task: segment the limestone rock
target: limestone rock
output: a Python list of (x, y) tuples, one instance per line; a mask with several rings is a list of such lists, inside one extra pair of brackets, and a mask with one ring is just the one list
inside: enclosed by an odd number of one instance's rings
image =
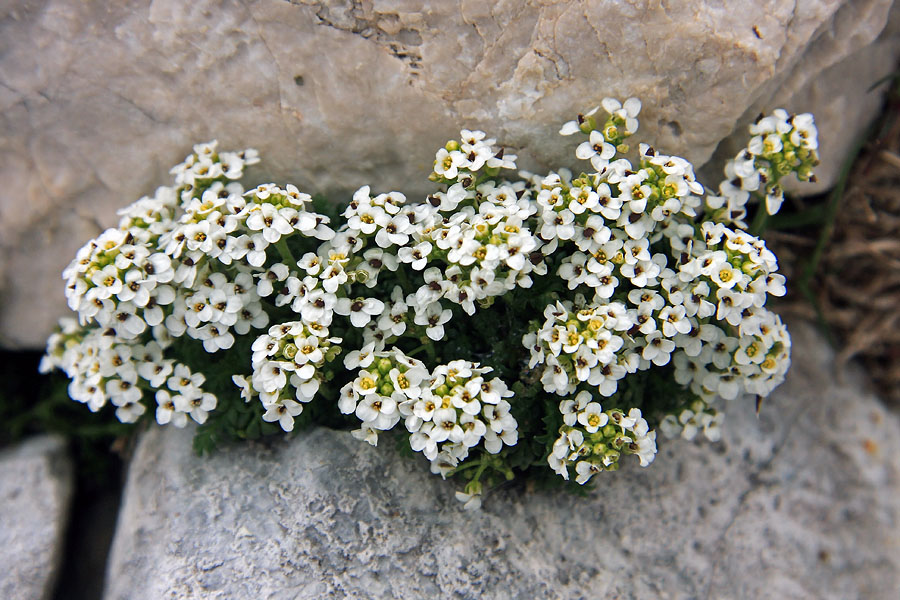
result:
[(900, 422), (864, 390), (865, 380), (854, 371), (843, 382), (834, 377), (832, 354), (808, 325), (794, 326), (794, 366), (787, 381), (755, 416), (752, 401), (729, 404), (723, 442), (715, 444), (664, 439), (654, 465), (644, 470), (633, 464), (597, 480), (596, 491), (584, 498), (515, 485), (488, 496), (480, 512), (465, 512), (454, 498), (454, 484), (429, 473), (424, 460), (402, 459), (388, 443), (374, 449), (344, 433), (320, 429), (303, 433), (291, 441), (244, 445), (201, 459), (190, 452), (191, 431), (157, 428), (144, 435), (131, 466), (108, 571), (106, 600), (154, 598), (396, 598), (429, 597), (492, 598), (727, 598), (892, 599), (900, 596)]
[(49, 599), (53, 592), (64, 547), (70, 501), (73, 491), (73, 477), (71, 461), (66, 453), (64, 439), (45, 436), (29, 440), (0, 454), (0, 598)]
[[(30, 0), (0, 6), (0, 326), (0, 346), (40, 347), (65, 305), (58, 275), (83, 242), (116, 222), (115, 210), (167, 182), (167, 168), (181, 160), (193, 143), (218, 138), (225, 147), (257, 147), (267, 162), (251, 176), (260, 181), (294, 182), (307, 190), (340, 196), (368, 182), (377, 190), (397, 189), (414, 197), (432, 189), (426, 180), (436, 148), (463, 127), (482, 127), (520, 154), (520, 166), (537, 170), (574, 163), (571, 148), (555, 135), (561, 123), (610, 96), (643, 98), (642, 135), (660, 148), (702, 165), (721, 141), (759, 112), (791, 99), (789, 108), (819, 112), (824, 132), (839, 132), (845, 116), (837, 109), (871, 84), (870, 70), (852, 71), (837, 95), (811, 93), (823, 72), (849, 57), (887, 63), (871, 70), (880, 76), (890, 71), (899, 50), (893, 42), (872, 55), (867, 49), (884, 28), (892, 0), (807, 0), (802, 2), (723, 0), (682, 2), (677, 8), (649, 0), (494, 2), (459, 0), (423, 4), (406, 0), (155, 0), (151, 2), (75, 3), (64, 0)], [(827, 159), (844, 156), (850, 141), (828, 133), (822, 150)], [(834, 171), (822, 172), (823, 186), (833, 181)]]

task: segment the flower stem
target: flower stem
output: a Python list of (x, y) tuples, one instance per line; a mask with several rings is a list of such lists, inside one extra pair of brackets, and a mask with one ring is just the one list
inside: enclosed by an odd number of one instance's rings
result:
[(398, 278), (400, 282), (402, 288), (405, 290), (410, 288), (409, 281), (403, 266), (399, 266), (396, 272)]
[(290, 266), (296, 265), (297, 263), (296, 259), (293, 256), (288, 246), (285, 238), (281, 238), (276, 242), (275, 246), (279, 253), (283, 261)]
[(769, 217), (764, 200), (761, 200), (758, 206), (757, 212), (749, 228), (749, 233), (759, 237), (765, 229)]

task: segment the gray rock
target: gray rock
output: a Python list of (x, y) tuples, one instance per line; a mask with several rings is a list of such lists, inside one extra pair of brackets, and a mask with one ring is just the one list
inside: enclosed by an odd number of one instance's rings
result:
[[(819, 114), (826, 165), (819, 178), (828, 186), (851, 142), (841, 128), (872, 116), (859, 108), (850, 121), (839, 106), (857, 106), (861, 91), (892, 68), (898, 52), (895, 27), (889, 45), (869, 51), (887, 22), (892, 0), (806, 0), (802, 2), (724, 0), (683, 2), (675, 9), (662, 2), (615, 0), (585, 3), (566, 0), (535, 3), (458, 0), (423, 4), (406, 0), (217, 0), (98, 3), (34, 0), (0, 5), (0, 255), (0, 347), (40, 347), (65, 306), (59, 274), (81, 243), (116, 222), (115, 210), (156, 188), (195, 142), (218, 138), (225, 147), (257, 147), (267, 162), (250, 176), (257, 181), (295, 182), (308, 191), (342, 195), (368, 182), (377, 190), (398, 189), (414, 197), (432, 188), (425, 179), (435, 150), (462, 127), (482, 127), (520, 154), (520, 166), (539, 170), (573, 163), (572, 149), (555, 135), (561, 123), (608, 95), (643, 98), (642, 136), (661, 148), (702, 165), (724, 138), (739, 130), (760, 110), (782, 105)], [(823, 72), (849, 58), (885, 68), (847, 69), (835, 80), (841, 86), (816, 93)]]
[(856, 371), (839, 381), (833, 373), (833, 354), (808, 325), (794, 326), (794, 366), (787, 381), (755, 417), (753, 401), (730, 404), (722, 444), (664, 440), (654, 465), (644, 470), (632, 464), (599, 479), (595, 493), (585, 498), (514, 485), (488, 496), (480, 513), (465, 512), (454, 498), (454, 484), (429, 473), (424, 460), (402, 459), (388, 443), (374, 449), (344, 433), (320, 429), (303, 433), (293, 440), (233, 447), (201, 460), (190, 452), (191, 431), (155, 428), (143, 437), (130, 468), (120, 520), (108, 568), (106, 599), (217, 598), (402, 598), (427, 597), (492, 598), (726, 598), (893, 599), (900, 596), (900, 422), (864, 390), (866, 380)]
[(64, 439), (42, 435), (0, 453), (0, 597), (8, 599), (48, 599), (53, 592), (64, 548), (70, 501), (73, 491), (73, 470)]

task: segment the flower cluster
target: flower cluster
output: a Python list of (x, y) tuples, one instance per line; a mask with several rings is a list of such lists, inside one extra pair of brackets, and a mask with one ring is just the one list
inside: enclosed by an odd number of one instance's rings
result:
[(575, 468), (577, 484), (586, 484), (597, 472), (618, 470), (620, 457), (623, 453), (637, 455), (641, 466), (648, 466), (656, 456), (656, 431), (650, 431), (647, 421), (643, 417), (639, 408), (631, 408), (627, 415), (616, 409), (604, 411), (599, 403), (592, 400), (591, 392), (581, 391), (571, 399), (563, 400), (558, 406), (564, 421), (548, 459), (550, 467), (565, 479), (569, 479), (571, 466)]
[(69, 394), (96, 412), (111, 403), (119, 420), (132, 423), (148, 415), (181, 428), (193, 419), (204, 439), (252, 438), (275, 429), (292, 432), (298, 418), (351, 428), (355, 437), (373, 444), (388, 434), (427, 458), (436, 474), (461, 477), (467, 484), (457, 495), (470, 509), (479, 506), (485, 490), (531, 468), (547, 468), (584, 486), (597, 472), (617, 470), (622, 454), (632, 454), (646, 467), (656, 455), (656, 429), (692, 440), (700, 430), (712, 441), (721, 435), (722, 416), (715, 403), (749, 394), (766, 397), (783, 379), (790, 361), (790, 336), (778, 317), (765, 308), (768, 297), (786, 292), (774, 255), (744, 224), (751, 198), (773, 214), (782, 202), (781, 180), (790, 173), (809, 181), (816, 161), (816, 133), (811, 116), (777, 112), (754, 123), (748, 147), (729, 163), (718, 195), (706, 195), (689, 162), (628, 141), (639, 129), (640, 101), (606, 99), (595, 109), (563, 125), (560, 134), (586, 136), (574, 153), (590, 167), (586, 172), (516, 173), (516, 158), (481, 131), (464, 130), (435, 153), (431, 178), (437, 189), (421, 201), (409, 202), (404, 194), (360, 188), (343, 208), (315, 199), (292, 185), (266, 184), (244, 190), (244, 169), (260, 161), (255, 151), (223, 152), (214, 143), (200, 144), (172, 171), (174, 183), (122, 210), (120, 223), (83, 246), (64, 273), (67, 300), (77, 319), (65, 319), (50, 340), (42, 369), (62, 368), (72, 380)]
[(489, 380), (483, 376), (493, 370), (462, 359), (438, 366), (430, 373), (422, 362), (395, 351), (372, 353), (357, 363), (362, 368), (356, 378), (341, 389), (339, 408), (345, 414), (355, 413), (362, 425), (352, 433), (376, 446), (379, 432), (391, 429), (402, 419), (409, 434), (409, 443), (412, 450), (423, 453), (431, 462), (433, 471), (445, 475), (469, 456), (469, 450), (482, 443), (488, 453), (497, 454), (504, 445), (514, 446), (518, 438), (517, 423), (510, 411), (512, 405), (504, 399), (513, 395), (502, 380), (495, 377)]
[(687, 440), (693, 440), (700, 431), (710, 441), (718, 441), (721, 437), (721, 426), (723, 419), (723, 414), (699, 399), (692, 402), (690, 406), (681, 411), (678, 415), (670, 414), (663, 418), (658, 427), (666, 436), (671, 438), (679, 436)]
[(819, 162), (817, 152), (818, 147), (817, 132), (811, 114), (791, 115), (783, 109), (778, 109), (768, 116), (760, 115), (754, 124), (750, 126), (751, 140), (725, 167), (725, 178), (719, 186), (719, 194), (706, 196), (706, 205), (713, 213), (714, 220), (737, 225), (745, 228), (746, 206), (751, 199), (763, 199), (766, 214), (773, 215), (779, 211), (784, 200), (783, 191), (780, 180), (793, 172), (800, 181), (816, 181), (812, 170)]
[(330, 337), (326, 326), (310, 327), (301, 321), (294, 321), (272, 326), (267, 333), (258, 337), (252, 345), (252, 360), (253, 372), (249, 382), (243, 376), (233, 376), (233, 380), (242, 390), (242, 394), (248, 399), (258, 393), (266, 412), (262, 417), (267, 422), (278, 421), (284, 431), (293, 431), (294, 418), (302, 412), (304, 403), (310, 402), (318, 392), (320, 381), (317, 374), (325, 363), (334, 359), (339, 351), (340, 338)]

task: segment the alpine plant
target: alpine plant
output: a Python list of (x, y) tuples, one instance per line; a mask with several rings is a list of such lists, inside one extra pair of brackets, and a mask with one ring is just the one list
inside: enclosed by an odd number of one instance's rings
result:
[(84, 245), (64, 272), (67, 302), (73, 313), (49, 339), (42, 370), (61, 369), (70, 377), (69, 396), (94, 411), (112, 410), (123, 423), (150, 420), (179, 427), (199, 423), (195, 444), (201, 452), (224, 440), (255, 437), (314, 423), (351, 429), (354, 437), (374, 445), (387, 436), (431, 463), (432, 472), (464, 482), (457, 496), (469, 508), (477, 508), (485, 491), (522, 473), (583, 485), (632, 456), (641, 467), (654, 462), (658, 429), (671, 437), (719, 439), (722, 434), (722, 403), (747, 396), (766, 397), (783, 381), (790, 362), (791, 339), (781, 319), (766, 308), (767, 298), (785, 294), (785, 281), (764, 241), (748, 232), (748, 213), (757, 222), (778, 211), (783, 201), (782, 180), (791, 174), (808, 181), (817, 162), (817, 136), (812, 117), (777, 110), (750, 126), (751, 140), (727, 165), (716, 194), (705, 193), (688, 161), (630, 141), (638, 129), (639, 101), (606, 99), (595, 109), (564, 124), (559, 134), (578, 137), (575, 154), (586, 170), (534, 174), (516, 170), (516, 158), (480, 131), (463, 130), (436, 153), (430, 178), (437, 186), (431, 195), (411, 202), (401, 193), (360, 188), (342, 210), (289, 184), (243, 187), (244, 169), (260, 161), (256, 151), (220, 152), (215, 141), (199, 145), (171, 172), (175, 182), (119, 211), (120, 223)]

